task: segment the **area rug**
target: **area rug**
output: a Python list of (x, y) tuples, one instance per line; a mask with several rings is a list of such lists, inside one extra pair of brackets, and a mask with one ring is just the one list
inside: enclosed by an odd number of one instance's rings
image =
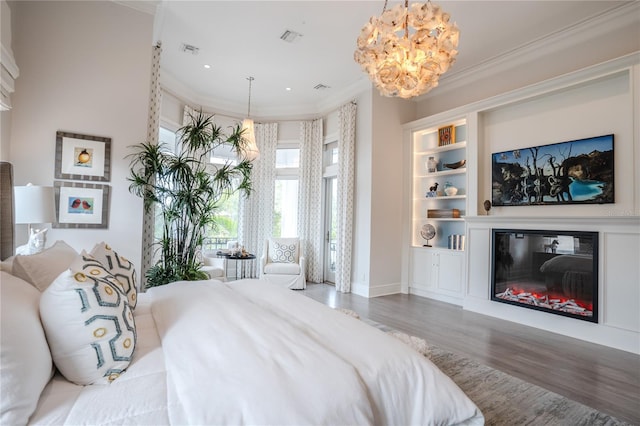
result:
[[(623, 426), (630, 425), (602, 412), (497, 370), (467, 358), (439, 348), (427, 342), (428, 348), (428, 358), (460, 387), (478, 407), (484, 415), (486, 425), (504, 426), (508, 425), (599, 426)], [(393, 334), (395, 330), (362, 317), (363, 321), (385, 332)]]

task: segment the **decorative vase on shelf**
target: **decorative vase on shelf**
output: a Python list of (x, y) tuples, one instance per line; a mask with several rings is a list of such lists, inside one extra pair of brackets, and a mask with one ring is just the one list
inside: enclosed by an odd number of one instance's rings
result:
[(449, 182), (446, 182), (445, 185), (444, 189), (444, 193), (448, 196), (454, 196), (457, 194), (458, 190), (458, 189)]
[(429, 157), (427, 163), (427, 169), (428, 173), (434, 173), (437, 171), (437, 167), (438, 161), (433, 157)]

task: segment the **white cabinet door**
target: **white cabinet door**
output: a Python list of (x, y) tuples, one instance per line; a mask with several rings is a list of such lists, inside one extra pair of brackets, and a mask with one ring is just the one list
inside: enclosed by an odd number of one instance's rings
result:
[(414, 288), (420, 288), (425, 289), (429, 288), (432, 282), (430, 275), (431, 269), (432, 257), (430, 252), (422, 249), (411, 249), (410, 268), (411, 273), (410, 276), (410, 286)]
[(459, 304), (463, 297), (464, 259), (464, 252), (433, 248), (427, 249), (415, 248), (411, 250), (410, 267), (411, 274), (410, 279), (410, 286), (416, 294), (441, 300)]
[(463, 263), (464, 257), (459, 253), (453, 253), (441, 252), (437, 254), (438, 260), (437, 282), (436, 285), (437, 289), (453, 296), (463, 296), (462, 291)]

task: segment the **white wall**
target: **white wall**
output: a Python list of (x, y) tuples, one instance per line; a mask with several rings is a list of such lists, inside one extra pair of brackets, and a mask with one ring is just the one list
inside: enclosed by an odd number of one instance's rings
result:
[[(640, 224), (640, 174), (637, 169), (640, 159), (640, 129), (637, 110), (640, 98), (640, 54), (635, 54), (499, 97), (479, 106), (478, 186), (477, 211), (481, 211), (482, 200), (491, 198), (491, 153), (614, 133), (615, 203), (547, 206), (494, 207), (489, 216), (467, 217), (467, 287), (463, 307), (467, 309), (581, 339), (640, 354)], [(599, 233), (599, 322), (593, 324), (490, 301), (491, 228), (537, 229), (542, 230), (595, 231)]]
[(355, 174), (353, 240), (352, 263), (352, 292), (364, 296), (368, 296), (369, 290), (369, 278), (371, 259), (371, 223), (372, 165), (372, 148), (373, 92), (369, 90), (361, 94), (357, 99), (355, 162)]
[(539, 40), (534, 40), (514, 51), (496, 58), (491, 58), (482, 66), (467, 70), (456, 69), (456, 63), (440, 80), (440, 86), (428, 94), (420, 98), (417, 108), (417, 117), (426, 117), (464, 105), (572, 72), (640, 50), (640, 2), (628, 2), (628, 4), (612, 12), (595, 17), (585, 24), (574, 26)]
[[(65, 240), (77, 250), (92, 248), (94, 244), (104, 240), (136, 264), (140, 265), (142, 201), (128, 192), (129, 160), (124, 157), (131, 153), (128, 146), (142, 142), (146, 139), (151, 60), (153, 20), (152, 16), (109, 1), (81, 2), (44, 1), (40, 2), (12, 2), (14, 54), (21, 72), (13, 99), (12, 122), (9, 159), (14, 165), (15, 185), (27, 184), (54, 185), (55, 134), (59, 130), (112, 138), (111, 165), (111, 194), (109, 230), (93, 230), (53, 229), (49, 231), (49, 243), (59, 239)], [(17, 225), (17, 245), (26, 242), (24, 225)]]
[(415, 103), (404, 99), (382, 97), (374, 90), (373, 100), (372, 147), (372, 174), (370, 178), (372, 182), (371, 205), (371, 242), (369, 295), (374, 296), (399, 292), (401, 276), (402, 230), (403, 206), (403, 139), (402, 124), (415, 119)]

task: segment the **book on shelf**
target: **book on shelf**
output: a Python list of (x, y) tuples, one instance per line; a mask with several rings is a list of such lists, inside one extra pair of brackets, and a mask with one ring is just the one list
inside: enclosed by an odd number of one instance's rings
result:
[(427, 209), (427, 218), (460, 218), (460, 209)]

